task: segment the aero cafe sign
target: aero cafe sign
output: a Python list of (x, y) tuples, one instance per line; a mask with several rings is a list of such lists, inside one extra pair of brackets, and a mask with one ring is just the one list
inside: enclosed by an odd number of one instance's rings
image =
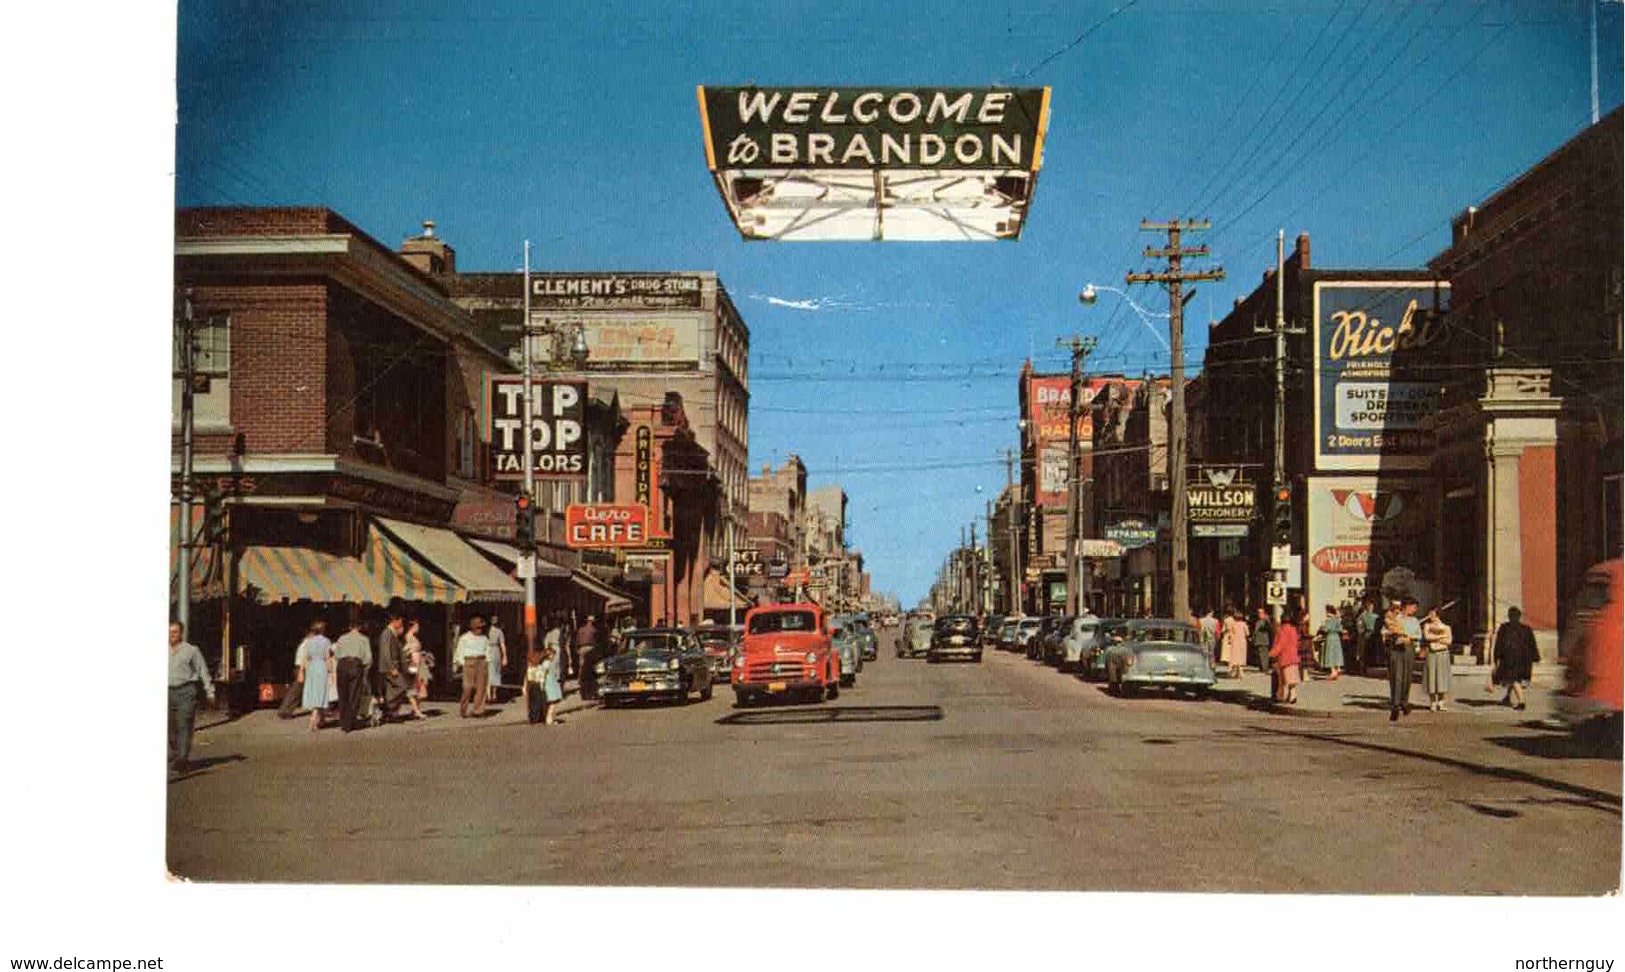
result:
[(640, 547), (646, 544), (648, 539), (647, 525), (648, 513), (647, 507), (635, 504), (572, 504), (567, 507), (565, 519), (567, 546), (578, 549), (632, 547)]

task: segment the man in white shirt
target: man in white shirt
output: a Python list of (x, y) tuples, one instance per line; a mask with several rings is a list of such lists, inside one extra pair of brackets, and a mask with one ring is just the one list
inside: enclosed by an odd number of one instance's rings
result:
[(171, 622), (168, 633), (169, 653), (169, 693), (168, 714), (170, 779), (175, 778), (186, 771), (194, 728), (198, 694), (200, 690), (205, 694), (210, 705), (214, 703), (214, 689), (209, 672), (199, 649), (184, 639), (184, 629), (180, 622)]
[(493, 648), (484, 633), (484, 620), (477, 616), (470, 619), (469, 628), (457, 640), (452, 660), (453, 668), (461, 664), (463, 675), (463, 688), (459, 705), (459, 717), (467, 717), (472, 703), (474, 717), (482, 717), (485, 711), (487, 686), (489, 682), (488, 658)]

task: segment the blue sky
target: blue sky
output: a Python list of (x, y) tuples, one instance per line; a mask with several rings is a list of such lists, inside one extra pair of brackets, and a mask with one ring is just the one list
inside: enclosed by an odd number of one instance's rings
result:
[[(880, 586), (910, 602), (925, 592), (943, 555), (1005, 482), (999, 450), (1016, 445), (1016, 374), (1028, 354), (1047, 371), (1064, 367), (1054, 339), (1077, 330), (1102, 338), (1093, 367), (1134, 373), (1167, 366), (1157, 341), (1112, 294), (1086, 309), (1075, 296), (1089, 280), (1121, 286), (1123, 272), (1142, 268), (1142, 217), (1207, 216), (1215, 225), (1206, 238), (1230, 279), (1200, 286), (1190, 309), (1198, 324), (1253, 287), (1273, 260), (1275, 229), (1311, 233), (1317, 266), (1417, 267), (1448, 242), (1449, 220), (1581, 130), (1590, 119), (1587, 1), (1402, 3), (1392, 0), (1011, 0), (970, 5), (900, 1), (884, 3), (265, 3), (187, 0), (179, 5), (177, 204), (316, 204), (330, 206), (391, 246), (433, 217), (465, 270), (517, 269), (528, 236), (537, 269), (717, 270), (752, 329), (752, 467), (800, 454), (815, 485), (840, 481), (850, 495), (851, 532)], [(840, 85), (1051, 85), (1054, 90), (1045, 161), (1024, 238), (1008, 244), (744, 244), (733, 229), (705, 168), (694, 86), (748, 83)], [(1621, 103), (1620, 6), (1600, 5), (1602, 111)], [(816, 311), (787, 308), (769, 299), (822, 302)], [(1189, 336), (1198, 363), (1204, 327)], [(1156, 307), (1160, 291), (1136, 294)]]

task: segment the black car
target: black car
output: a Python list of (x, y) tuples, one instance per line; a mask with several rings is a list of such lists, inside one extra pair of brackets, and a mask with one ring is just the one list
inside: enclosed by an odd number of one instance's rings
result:
[(619, 702), (647, 698), (665, 698), (684, 704), (696, 691), (703, 702), (712, 696), (711, 664), (697, 638), (689, 631), (673, 628), (632, 629), (624, 634), (618, 652), (597, 665), (598, 689), (603, 706), (609, 707)]
[(968, 658), (979, 663), (982, 659), (982, 650), (977, 619), (972, 614), (946, 615), (936, 622), (926, 660), (933, 663), (950, 658)]
[(1059, 614), (1047, 614), (1042, 618), (1033, 634), (1024, 643), (1025, 656), (1031, 660), (1038, 661), (1043, 659), (1043, 646), (1046, 639), (1058, 626), (1062, 619)]

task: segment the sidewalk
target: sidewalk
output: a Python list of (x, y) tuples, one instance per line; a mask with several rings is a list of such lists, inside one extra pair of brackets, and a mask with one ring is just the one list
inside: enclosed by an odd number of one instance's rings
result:
[[(522, 696), (516, 690), (510, 699), (506, 690), (499, 695), (502, 701), (488, 704), (484, 717), (463, 719), (457, 716), (458, 702), (456, 698), (419, 702), (427, 718), (422, 720), (403, 719), (374, 728), (364, 728), (354, 735), (392, 735), (404, 732), (443, 732), (527, 724), (527, 714)], [(305, 709), (292, 719), (280, 718), (275, 708), (259, 708), (233, 718), (224, 708), (212, 710), (199, 709), (196, 726), (200, 741), (218, 733), (255, 738), (309, 738), (309, 712)], [(573, 681), (565, 686), (565, 695), (554, 715), (566, 721), (598, 708), (598, 702), (580, 700), (578, 686)], [(344, 735), (332, 718), (318, 734), (323, 737)], [(404, 704), (399, 711), (408, 715), (410, 710)]]
[[(1387, 717), (1390, 690), (1385, 672), (1379, 671), (1379, 677), (1342, 675), (1336, 682), (1321, 674), (1310, 675), (1298, 688), (1296, 705), (1279, 705), (1270, 701), (1270, 677), (1249, 667), (1239, 679), (1221, 678), (1213, 691), (1214, 699), (1280, 714), (1325, 718), (1341, 713), (1365, 713)], [(1552, 681), (1538, 677), (1526, 694), (1527, 707), (1523, 712), (1500, 704), (1505, 691), (1499, 686), (1488, 692), (1489, 668), (1474, 666), (1455, 668), (1445, 713), (1429, 713), (1427, 697), (1419, 678), (1411, 687), (1412, 712), (1426, 713), (1436, 718), (1462, 718), (1494, 724), (1512, 725), (1533, 721), (1544, 721), (1554, 715)]]

